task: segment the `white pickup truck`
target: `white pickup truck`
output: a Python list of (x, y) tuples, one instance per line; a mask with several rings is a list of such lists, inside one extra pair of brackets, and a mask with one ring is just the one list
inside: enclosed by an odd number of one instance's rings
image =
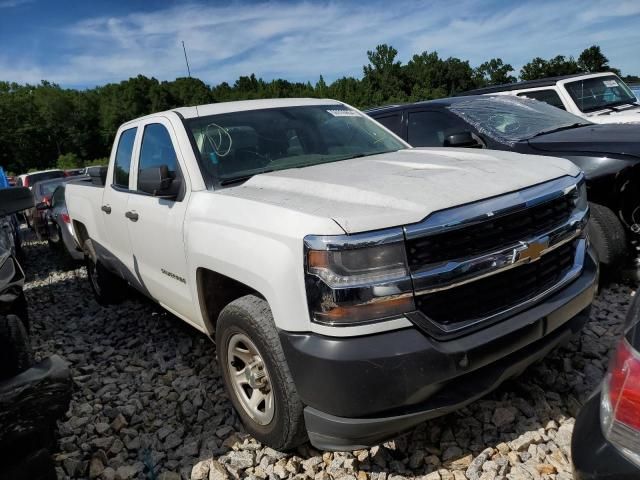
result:
[(85, 251), (89, 279), (99, 302), (117, 302), (125, 283), (133, 286), (177, 316), (215, 340), (217, 356), (230, 399), (250, 433), (273, 448), (289, 449), (309, 438), (317, 448), (351, 449), (374, 444), (423, 421), (466, 405), (524, 369), (581, 328), (587, 317), (599, 273), (584, 231), (589, 212), (582, 172), (567, 160), (494, 151), (472, 151), (465, 149), (415, 149), (357, 110), (334, 100), (284, 99), (224, 103), (177, 109), (129, 121), (118, 130), (103, 186), (84, 180), (67, 185), (66, 199), (78, 241)]
[(562, 76), (487, 87), (466, 92), (462, 95), (477, 95), (481, 94), (521, 96), (545, 102), (574, 114), (595, 123), (640, 123), (640, 102), (625, 82), (612, 72), (582, 74)]

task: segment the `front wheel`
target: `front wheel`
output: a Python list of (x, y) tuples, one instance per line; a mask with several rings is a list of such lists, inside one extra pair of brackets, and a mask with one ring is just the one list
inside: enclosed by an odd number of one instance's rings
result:
[(626, 233), (623, 225), (612, 210), (604, 206), (590, 202), (590, 207), (591, 217), (587, 228), (591, 242), (599, 258), (600, 263), (606, 267), (613, 268), (623, 262), (627, 254), (627, 244)]
[(216, 344), (218, 359), (227, 391), (233, 405), (240, 416), (247, 431), (259, 441), (277, 450), (289, 450), (305, 442), (306, 436), (303, 414), (303, 405), (298, 395), (284, 355), (269, 306), (265, 300), (254, 295), (247, 295), (232, 302), (224, 308), (220, 314), (216, 328)]
[(85, 262), (88, 279), (97, 301), (100, 305), (107, 305), (117, 303), (121, 301), (124, 295), (124, 291), (126, 287), (123, 280), (119, 277), (105, 268), (103, 264), (98, 259), (90, 238), (84, 242)]

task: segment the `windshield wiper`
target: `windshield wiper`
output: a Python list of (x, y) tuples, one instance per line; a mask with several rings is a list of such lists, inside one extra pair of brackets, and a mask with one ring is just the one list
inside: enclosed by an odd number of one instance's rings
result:
[(273, 172), (273, 168), (249, 174), (236, 176), (227, 178), (222, 178), (219, 184), (222, 186), (226, 186), (234, 184), (243, 182), (248, 180), (254, 176), (259, 174)]
[(583, 126), (591, 125), (591, 123), (587, 122), (578, 122), (576, 123), (544, 131), (542, 131), (534, 135), (530, 138), (533, 138), (544, 135), (561, 131), (575, 128)]

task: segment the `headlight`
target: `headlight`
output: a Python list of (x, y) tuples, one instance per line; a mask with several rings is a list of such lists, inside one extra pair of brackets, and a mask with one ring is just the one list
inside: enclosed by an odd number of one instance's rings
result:
[(307, 236), (305, 240), (306, 288), (311, 318), (315, 322), (333, 325), (349, 325), (382, 320), (415, 310), (412, 286), (407, 263), (402, 229), (391, 229), (380, 232), (346, 236)]
[(580, 210), (586, 210), (588, 207), (587, 190), (586, 183), (583, 177), (577, 187), (578, 189), (576, 201), (576, 208)]

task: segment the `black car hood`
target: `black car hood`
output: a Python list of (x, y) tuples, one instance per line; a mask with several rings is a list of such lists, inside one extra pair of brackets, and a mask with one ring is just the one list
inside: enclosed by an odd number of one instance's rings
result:
[(532, 148), (551, 154), (556, 153), (578, 153), (583, 152), (628, 155), (640, 158), (640, 124), (600, 124), (578, 127), (538, 136), (527, 141)]

